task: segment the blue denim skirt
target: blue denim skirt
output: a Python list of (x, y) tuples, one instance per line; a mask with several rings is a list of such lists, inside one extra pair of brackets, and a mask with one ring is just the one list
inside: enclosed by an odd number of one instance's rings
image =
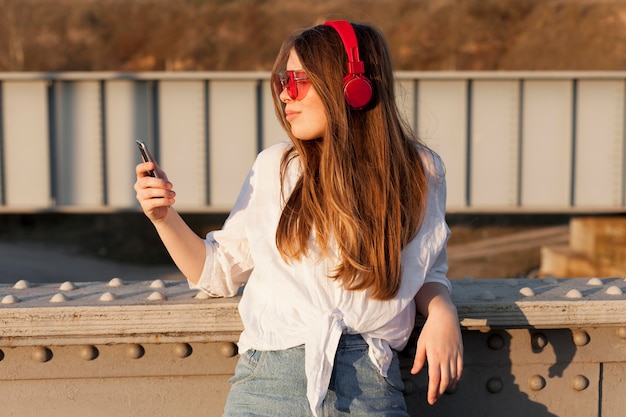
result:
[[(305, 356), (304, 347), (302, 346), (280, 351), (260, 351), (250, 350), (241, 354), (233, 376), (230, 381), (231, 388), (225, 408), (224, 417), (303, 417), (312, 416), (306, 394)], [(342, 335), (336, 355), (329, 389), (322, 407), (321, 416), (327, 417), (338, 416), (367, 416), (408, 417), (402, 390), (403, 386), (396, 351), (386, 379), (381, 375), (368, 356), (368, 345), (360, 335)]]

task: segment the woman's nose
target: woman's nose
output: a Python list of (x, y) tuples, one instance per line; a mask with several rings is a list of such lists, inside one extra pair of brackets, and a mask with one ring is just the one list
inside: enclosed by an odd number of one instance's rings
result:
[(287, 88), (283, 88), (280, 93), (279, 95), (279, 99), (284, 103), (286, 103), (293, 100), (289, 95), (287, 91)]

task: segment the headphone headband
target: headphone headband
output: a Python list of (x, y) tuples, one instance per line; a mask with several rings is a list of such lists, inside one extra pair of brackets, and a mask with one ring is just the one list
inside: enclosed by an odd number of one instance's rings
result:
[(358, 42), (352, 25), (348, 22), (344, 20), (340, 20), (336, 21), (328, 21), (324, 25), (333, 27), (341, 37), (342, 41), (348, 57), (348, 74), (355, 74), (359, 75), (364, 73), (364, 63), (360, 61), (358, 47)]
[(371, 99), (373, 92), (372, 83), (364, 75), (365, 70), (363, 61), (360, 60), (359, 54), (357, 37), (352, 24), (344, 20), (338, 20), (336, 21), (329, 21), (324, 23), (325, 26), (329, 26), (334, 28), (341, 38), (348, 58), (348, 73), (344, 79), (344, 93), (346, 100), (351, 107), (356, 110), (362, 109), (368, 104)]

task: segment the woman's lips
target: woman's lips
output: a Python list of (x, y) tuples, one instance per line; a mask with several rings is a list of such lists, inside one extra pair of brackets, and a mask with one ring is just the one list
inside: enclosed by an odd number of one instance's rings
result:
[(287, 111), (286, 110), (285, 115), (286, 120), (290, 122), (291, 121), (297, 117), (299, 113), (294, 111)]

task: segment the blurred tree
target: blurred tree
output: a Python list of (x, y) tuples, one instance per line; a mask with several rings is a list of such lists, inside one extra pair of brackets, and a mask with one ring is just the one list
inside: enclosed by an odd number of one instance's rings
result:
[(270, 70), (282, 39), (293, 30), (326, 20), (343, 18), (374, 23), (387, 35), (397, 70), (626, 70), (626, 0), (300, 0), (296, 2), (289, 0), (0, 0), (0, 71), (53, 71), (92, 70), (125, 71), (166, 70)]
[(0, 0), (0, 44), (2, 47), (0, 50), (0, 68), (10, 71), (20, 71), (24, 69), (24, 30), (26, 26), (25, 13), (24, 9), (17, 1), (9, 0)]

